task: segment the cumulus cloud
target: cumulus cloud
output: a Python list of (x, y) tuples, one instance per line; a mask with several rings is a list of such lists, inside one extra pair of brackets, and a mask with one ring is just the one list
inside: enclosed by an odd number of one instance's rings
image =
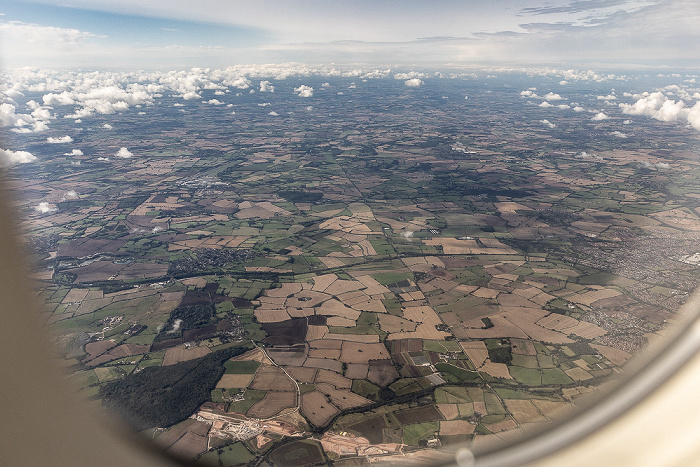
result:
[(600, 100), (616, 100), (617, 98), (616, 96), (612, 94), (609, 94), (605, 96), (597, 96), (597, 99)]
[(583, 107), (579, 106), (575, 106), (573, 109), (574, 111), (579, 112), (583, 112), (585, 109)]
[(201, 98), (201, 96), (198, 92), (194, 91), (189, 91), (184, 93), (179, 97), (181, 97), (185, 100), (192, 100)]
[(57, 144), (68, 143), (73, 142), (73, 138), (67, 135), (66, 136), (60, 137), (49, 137), (47, 138), (47, 142), (53, 144)]
[(523, 97), (538, 97), (536, 93), (533, 90), (529, 89), (530, 90), (521, 91), (520, 95)]
[(394, 79), (401, 80), (409, 80), (422, 78), (426, 78), (427, 76), (426, 74), (421, 72), (411, 71), (412, 72), (404, 73), (397, 73), (394, 75)]
[(624, 138), (623, 139), (628, 137), (628, 135), (622, 132), (618, 131), (613, 131), (612, 134), (613, 135), (620, 138)]
[(671, 168), (670, 164), (663, 162), (657, 162), (656, 165), (657, 168), (662, 169), (669, 169)]
[(540, 124), (541, 123), (549, 127), (550, 128), (555, 128), (556, 126), (556, 125), (552, 123), (548, 120), (546, 119), (542, 119), (544, 120), (540, 120)]
[(83, 156), (84, 154), (82, 150), (78, 149), (73, 149), (72, 151), (68, 153), (64, 153), (64, 155), (71, 156)]
[(97, 161), (101, 161), (101, 162), (105, 161), (109, 161), (109, 158), (105, 157), (99, 157), (98, 156)]
[(544, 101), (538, 105), (539, 107), (546, 108), (553, 107), (553, 105), (546, 101)]
[(300, 97), (308, 98), (313, 96), (313, 91), (314, 91), (313, 87), (311, 87), (306, 85), (302, 85), (294, 89), (294, 92)]
[(248, 89), (252, 85), (251, 81), (247, 78), (238, 76), (238, 77), (225, 79), (221, 82), (228, 86), (234, 87), (238, 89)]
[(603, 162), (604, 160), (602, 157), (594, 154), (590, 154), (584, 151), (579, 154), (579, 155), (575, 156), (576, 158), (586, 160), (594, 160), (598, 162)]
[(700, 130), (700, 101), (695, 103), (694, 107), (687, 107), (682, 100), (676, 101), (669, 98), (661, 92), (650, 93), (646, 92), (638, 96), (638, 100), (633, 104), (620, 103), (619, 106), (624, 114), (648, 116), (660, 121), (670, 122), (675, 121), (686, 122), (695, 129)]
[(273, 116), (277, 116), (280, 114), (276, 113), (278, 112), (272, 111), (268, 113), (268, 115)]
[(90, 79), (84, 78), (73, 83), (70, 88), (59, 93), (47, 93), (42, 98), (45, 106), (66, 106), (73, 105), (77, 106), (73, 113), (65, 116), (69, 118), (82, 118), (96, 114), (112, 114), (125, 111), (134, 106), (152, 103), (154, 96), (162, 87), (156, 84), (146, 85), (131, 83), (124, 85), (114, 83), (115, 79), (99, 81), (94, 78)]
[(50, 114), (46, 115), (43, 109), (36, 109), (30, 114), (26, 114), (16, 113), (16, 109), (15, 105), (9, 102), (3, 102), (0, 106), (0, 127), (14, 127), (11, 131), (18, 133), (33, 133), (45, 131), (48, 127), (42, 117), (51, 118)]
[(31, 112), (31, 116), (37, 120), (49, 120), (53, 118), (48, 108), (40, 107), (35, 109)]
[(77, 198), (79, 197), (76, 191), (72, 190), (68, 190), (64, 195), (64, 199), (71, 198)]
[(418, 87), (424, 84), (424, 83), (421, 79), (417, 78), (413, 78), (405, 81), (404, 84), (409, 87)]
[(206, 103), (213, 105), (222, 105), (225, 104), (217, 99), (211, 99)]
[(264, 81), (260, 81), (259, 87), (259, 91), (262, 92), (274, 92), (275, 89), (271, 82), (266, 80)]
[(548, 92), (544, 97), (543, 95), (544, 99), (549, 101), (552, 100), (561, 100), (563, 99), (561, 95), (557, 94), (558, 93)]
[(602, 112), (598, 112), (598, 113), (590, 119), (593, 121), (599, 121), (606, 120), (610, 118), (609, 116)]
[(115, 154), (115, 157), (124, 158), (129, 158), (133, 157), (134, 154), (131, 152), (125, 147), (121, 147)]
[(36, 206), (35, 205), (34, 210), (42, 214), (56, 212), (58, 209), (47, 202), (41, 202)]
[(28, 163), (35, 161), (37, 159), (34, 155), (27, 151), (14, 151), (7, 149), (0, 149), (0, 167), (5, 166), (12, 166), (12, 165)]

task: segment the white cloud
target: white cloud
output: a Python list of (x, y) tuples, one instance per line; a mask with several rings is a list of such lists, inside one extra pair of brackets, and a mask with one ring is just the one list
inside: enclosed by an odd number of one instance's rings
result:
[(264, 80), (265, 81), (260, 81), (259, 87), (259, 91), (262, 92), (274, 92), (275, 88), (274, 87), (270, 81)]
[(538, 97), (536, 93), (531, 89), (528, 90), (522, 91), (521, 91), (520, 95), (523, 97)]
[(105, 123), (102, 127), (105, 129), (112, 129), (113, 127), (112, 125)]
[(606, 120), (610, 118), (609, 116), (602, 112), (598, 112), (598, 113), (590, 119), (593, 121), (599, 121)]
[(58, 93), (47, 93), (41, 98), (46, 106), (64, 106), (73, 105), (77, 106), (73, 113), (65, 116), (69, 118), (81, 118), (91, 116), (95, 114), (112, 114), (128, 110), (132, 106), (137, 106), (145, 104), (151, 104), (156, 93), (161, 87), (154, 84), (147, 86), (139, 84), (130, 83), (122, 87), (121, 83), (115, 83), (116, 78), (104, 79), (109, 76), (95, 78), (81, 77), (77, 80), (64, 86), (71, 88)]
[(469, 98), (469, 97), (465, 95), (464, 98), (466, 100), (470, 99)]
[(585, 109), (583, 107), (579, 106), (575, 106), (573, 109), (574, 111), (579, 112), (583, 112)]
[(624, 114), (648, 116), (660, 121), (670, 122), (675, 121), (686, 122), (695, 129), (700, 130), (700, 101), (696, 102), (693, 107), (687, 107), (682, 100), (677, 101), (670, 99), (661, 92), (650, 93), (646, 92), (634, 97), (639, 97), (637, 101), (633, 104), (627, 104), (623, 103), (619, 104)]
[(84, 154), (82, 150), (78, 149), (73, 149), (70, 153), (66, 153), (63, 155), (72, 156), (83, 156)]
[(413, 79), (426, 78), (427, 76), (426, 74), (421, 72), (411, 71), (412, 72), (404, 73), (397, 73), (394, 75), (394, 79), (399, 80), (409, 80)]
[(308, 98), (313, 96), (313, 91), (314, 91), (313, 87), (308, 86), (306, 85), (302, 85), (294, 89), (294, 92), (300, 97)]
[(36, 120), (49, 120), (53, 118), (48, 108), (39, 107), (32, 111), (31, 114)]
[(42, 214), (50, 213), (55, 212), (58, 210), (56, 207), (51, 205), (47, 202), (40, 202), (36, 207), (35, 205), (34, 210)]
[(66, 136), (60, 137), (49, 137), (47, 138), (47, 142), (53, 144), (57, 144), (68, 143), (73, 142), (73, 138), (67, 135)]
[(25, 151), (14, 151), (7, 149), (0, 149), (0, 166), (12, 166), (12, 165), (28, 163), (35, 161), (38, 158), (29, 152)]
[(549, 121), (550, 120), (544, 119), (544, 120), (540, 120), (540, 123), (542, 123), (550, 128), (554, 128), (557, 126)]
[(69, 198), (77, 198), (79, 197), (76, 191), (72, 190), (68, 190), (64, 195), (64, 199)]
[[(44, 113), (43, 111), (36, 116), (28, 114), (20, 114), (16, 113), (16, 107), (11, 103), (5, 102), (0, 105), (0, 127), (14, 127), (11, 131), (18, 133), (28, 133), (45, 131), (48, 127), (45, 122), (41, 121)], [(29, 125), (33, 125), (32, 129)]]
[(280, 114), (276, 113), (278, 112), (272, 111), (268, 113), (268, 115), (273, 116), (277, 116)]
[(97, 161), (109, 161), (109, 158), (105, 157), (99, 157), (98, 156)]
[(404, 84), (409, 87), (418, 87), (424, 84), (424, 83), (421, 79), (417, 78), (413, 78), (405, 81)]
[(206, 103), (213, 105), (222, 105), (225, 104), (217, 99), (211, 99)]
[(622, 138), (624, 139), (628, 137), (628, 135), (622, 132), (618, 131), (613, 131), (612, 134), (613, 135), (617, 137)]
[(194, 91), (189, 91), (184, 93), (179, 97), (181, 97), (185, 100), (192, 100), (201, 98), (201, 96), (198, 92)]
[(240, 77), (225, 79), (221, 82), (226, 85), (234, 87), (238, 89), (248, 89), (252, 85), (251, 81), (247, 78), (238, 76)]
[(544, 101), (538, 105), (539, 107), (546, 108), (553, 107), (553, 105), (546, 101)]
[(565, 104), (561, 104), (556, 106), (560, 109), (569, 109), (571, 108), (570, 105)]
[(584, 151), (578, 155), (574, 157), (585, 160), (594, 160), (599, 162), (603, 162), (604, 160), (603, 158), (599, 156), (594, 154), (590, 154)]
[(657, 162), (656, 165), (657, 168), (662, 169), (669, 169), (671, 168), (670, 164), (662, 162)]
[(597, 96), (597, 99), (600, 100), (616, 100), (617, 98), (616, 96), (612, 94), (609, 94), (605, 96)]
[(121, 147), (115, 154), (114, 156), (116, 157), (123, 158), (129, 158), (133, 157), (134, 154), (131, 152), (125, 147)]
[(544, 98), (545, 99), (549, 101), (554, 100), (562, 100), (563, 98), (559, 94), (551, 92), (550, 92), (543, 96)]
[(689, 124), (696, 130), (700, 130), (700, 101), (698, 101), (693, 107), (689, 109), (686, 118)]

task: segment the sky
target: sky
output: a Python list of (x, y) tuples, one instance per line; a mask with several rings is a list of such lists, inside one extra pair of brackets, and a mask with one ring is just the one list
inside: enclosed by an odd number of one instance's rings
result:
[(308, 0), (5, 0), (0, 5), (0, 65), (4, 67), (59, 67), (160, 69), (190, 67), (221, 67), (238, 64), (299, 62), (434, 65), (535, 64), (588, 64), (615, 67), (654, 66), (699, 67), (700, 3), (695, 0), (552, 0), (541, 2), (522, 0), (358, 0), (354, 1)]

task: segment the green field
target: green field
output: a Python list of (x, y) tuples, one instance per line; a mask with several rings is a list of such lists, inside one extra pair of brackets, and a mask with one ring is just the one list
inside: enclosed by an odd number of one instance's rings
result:
[(266, 391), (260, 390), (246, 389), (243, 395), (246, 400), (229, 403), (228, 412), (234, 412), (244, 414), (256, 403), (261, 400), (262, 400), (266, 393)]
[(431, 422), (427, 422), (403, 426), (403, 439), (405, 444), (414, 446), (418, 446), (421, 440), (426, 441), (434, 437), (437, 433), (439, 429), (439, 422), (435, 421)]
[(230, 374), (254, 374), (260, 365), (260, 362), (254, 361), (228, 361), (224, 363), (225, 369), (225, 373)]
[(479, 373), (474, 371), (469, 371), (455, 366), (448, 363), (442, 363), (442, 362), (435, 365), (436, 369), (439, 371), (451, 374), (457, 378), (462, 381), (468, 381), (475, 380), (480, 378)]
[(517, 366), (509, 366), (508, 368), (511, 375), (515, 380), (523, 384), (530, 386), (538, 386), (542, 384), (542, 379), (540, 370), (536, 369), (525, 368)]

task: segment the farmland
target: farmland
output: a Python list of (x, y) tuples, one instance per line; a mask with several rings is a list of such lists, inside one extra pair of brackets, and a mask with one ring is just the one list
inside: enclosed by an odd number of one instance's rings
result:
[[(63, 117), (54, 126), (72, 134), (77, 154), (58, 152), (35, 135), (25, 135), (22, 145), (40, 158), (7, 172), (16, 198), (42, 316), (81, 392), (113, 408), (172, 452), (216, 465), (242, 461), (308, 465), (346, 457), (371, 459), (453, 448), (459, 443), (479, 444), (553, 419), (574, 409), (579, 396), (594, 391), (676, 320), (677, 310), (699, 283), (700, 193), (699, 135), (675, 123), (627, 119), (618, 113), (602, 124), (573, 109), (559, 109), (554, 128), (542, 123), (554, 110), (533, 101), (524, 89), (558, 86), (547, 77), (515, 74), (499, 78), (436, 79), (415, 90), (390, 77), (303, 76), (317, 91), (312, 105), (300, 104), (301, 97), (281, 90), (290, 82), (280, 78), (277, 93), (240, 93), (222, 81), (201, 90), (204, 101), (163, 94), (155, 105), (142, 108), (147, 114), (90, 115), (78, 131)], [(568, 88), (567, 100), (593, 110), (608, 83), (583, 82)], [(227, 112), (206, 102), (216, 95), (231, 102)], [(123, 145), (135, 154), (127, 160), (112, 156)], [(25, 99), (41, 100), (41, 92), (26, 89)], [(120, 123), (106, 132), (111, 117)]]

